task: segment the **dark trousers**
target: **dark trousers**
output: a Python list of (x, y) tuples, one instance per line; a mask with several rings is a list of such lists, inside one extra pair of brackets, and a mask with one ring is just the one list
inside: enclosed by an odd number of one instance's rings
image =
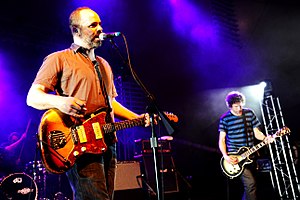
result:
[(243, 184), (244, 191), (242, 200), (256, 200), (257, 198), (256, 194), (257, 192), (257, 188), (255, 176), (253, 170), (252, 170), (249, 168), (245, 168), (240, 178)]
[(100, 155), (95, 155), (89, 154), (83, 155), (78, 159), (76, 163), (67, 173), (68, 178), (73, 192), (74, 200), (112, 200), (113, 198), (114, 185), (116, 162), (116, 149), (115, 145), (113, 145), (108, 147), (108, 150), (104, 154)]

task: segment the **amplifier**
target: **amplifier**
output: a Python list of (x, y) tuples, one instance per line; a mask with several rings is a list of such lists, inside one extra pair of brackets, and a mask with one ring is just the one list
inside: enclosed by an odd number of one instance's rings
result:
[[(173, 158), (170, 153), (166, 154), (164, 154), (164, 153), (159, 156), (157, 156), (157, 162), (158, 180), (160, 184), (163, 183), (164, 189), (164, 193), (171, 193), (178, 192), (179, 188), (177, 174)], [(156, 190), (156, 179), (154, 165), (154, 160), (152, 155), (150, 154), (145, 154), (139, 157), (139, 158), (141, 166), (141, 170), (142, 172), (145, 176), (145, 180), (154, 191)]]
[[(135, 157), (138, 157), (144, 154), (151, 154), (153, 151), (151, 147), (150, 140), (141, 139), (137, 139), (136, 141), (135, 139)], [(171, 144), (169, 140), (158, 140), (157, 144), (157, 148), (158, 152), (163, 153), (171, 153)]]
[(139, 177), (141, 176), (140, 167), (140, 166), (139, 162), (135, 161), (120, 161), (117, 163), (116, 174), (115, 189), (116, 191), (120, 190), (137, 189), (141, 188), (142, 185)]

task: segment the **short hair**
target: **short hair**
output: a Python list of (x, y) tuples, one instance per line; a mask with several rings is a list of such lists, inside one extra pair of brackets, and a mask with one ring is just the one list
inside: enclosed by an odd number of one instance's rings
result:
[(245, 105), (246, 98), (245, 97), (243, 94), (237, 91), (232, 91), (228, 93), (225, 99), (226, 104), (230, 109), (234, 103), (243, 103), (241, 104)]
[(80, 22), (81, 18), (80, 13), (82, 10), (92, 10), (88, 7), (80, 7), (78, 8), (71, 13), (69, 17), (69, 26), (71, 30), (72, 34), (80, 27)]

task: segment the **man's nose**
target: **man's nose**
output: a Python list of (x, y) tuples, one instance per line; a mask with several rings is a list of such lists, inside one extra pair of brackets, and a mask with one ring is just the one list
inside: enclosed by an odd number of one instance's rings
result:
[(102, 26), (98, 25), (97, 27), (97, 31), (100, 32), (104, 31), (103, 30)]

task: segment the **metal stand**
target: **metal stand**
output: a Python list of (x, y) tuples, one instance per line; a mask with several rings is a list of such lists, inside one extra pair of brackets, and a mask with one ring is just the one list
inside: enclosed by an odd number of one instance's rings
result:
[(159, 189), (160, 183), (159, 185), (158, 176), (157, 159), (156, 161), (157, 155), (156, 157), (157, 151), (157, 139), (154, 127), (154, 113), (150, 113), (150, 121), (152, 136), (150, 139), (150, 144), (153, 151), (153, 157), (155, 173), (156, 186), (157, 200), (160, 200), (161, 198), (161, 194), (163, 194), (163, 184), (161, 184), (162, 190)]
[[(163, 183), (159, 183), (158, 180), (158, 174), (156, 157), (157, 151), (157, 135), (154, 128), (155, 122), (155, 115), (158, 116), (169, 134), (170, 135), (175, 131), (170, 122), (166, 116), (159, 108), (156, 102), (154, 95), (153, 95), (149, 92), (136, 73), (132, 67), (131, 64), (128, 48), (126, 38), (121, 32), (121, 34), (124, 40), (127, 53), (127, 59), (124, 58), (115, 42), (111, 38), (110, 40), (110, 44), (111, 42), (113, 48), (115, 49), (122, 60), (124, 64), (125, 64), (129, 67), (131, 74), (133, 78), (136, 82), (138, 86), (142, 89), (145, 94), (145, 95), (149, 102), (147, 109), (147, 114), (148, 112), (150, 117), (151, 133), (151, 139), (150, 137), (151, 148), (153, 149), (153, 153), (154, 165), (156, 177), (156, 186), (157, 200), (161, 200), (160, 199), (164, 200), (164, 195), (163, 197), (164, 192)], [(161, 186), (161, 189), (158, 187)]]
[[(272, 162), (273, 169), (270, 171), (270, 175), (272, 183), (274, 189), (278, 194), (280, 199), (285, 200), (291, 199), (296, 200), (299, 198), (299, 185), (297, 175), (295, 168), (293, 156), (290, 145), (288, 135), (283, 136), (278, 138), (272, 144), (268, 145)], [(266, 135), (273, 135), (277, 131), (284, 127), (285, 125), (278, 97), (274, 98), (271, 94), (267, 94), (261, 103), (261, 108), (265, 129)]]

